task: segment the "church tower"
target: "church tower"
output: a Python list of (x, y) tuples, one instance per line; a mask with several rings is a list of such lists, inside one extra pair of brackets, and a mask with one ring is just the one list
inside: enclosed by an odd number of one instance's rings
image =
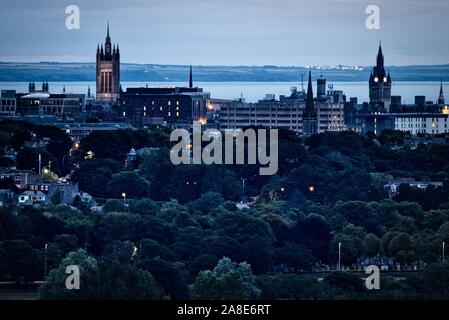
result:
[(382, 105), (388, 113), (391, 100), (391, 78), (389, 73), (387, 74), (385, 70), (384, 63), (384, 58), (381, 44), (379, 44), (379, 48), (377, 56), (377, 62), (375, 67), (374, 67), (369, 80), (369, 90), (370, 104)]
[(445, 99), (443, 91), (443, 83), (441, 80), (440, 87), (440, 91), (438, 101), (438, 105), (442, 106), (443, 105), (445, 104)]
[(104, 46), (97, 45), (96, 66), (96, 99), (102, 101), (111, 102), (120, 98), (120, 58), (119, 46), (113, 45), (112, 44), (109, 32), (109, 24), (108, 22), (106, 40)]
[(317, 116), (314, 105), (313, 91), (312, 84), (311, 71), (309, 71), (309, 77), (307, 91), (306, 105), (303, 114), (303, 136), (308, 137), (313, 136), (311, 135), (317, 134), (318, 130), (318, 125)]

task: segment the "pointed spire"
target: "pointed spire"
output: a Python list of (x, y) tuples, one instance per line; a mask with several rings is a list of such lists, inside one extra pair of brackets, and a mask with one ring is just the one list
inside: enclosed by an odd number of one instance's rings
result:
[(190, 69), (189, 80), (189, 88), (193, 88), (193, 78), (192, 65), (190, 65)]
[(440, 91), (438, 100), (438, 104), (442, 105), (445, 104), (445, 99), (443, 89), (443, 82), (441, 79), (440, 84)]
[(383, 68), (384, 66), (384, 58), (382, 50), (382, 45), (380, 40), (379, 42), (379, 47), (377, 57), (377, 67)]
[(107, 38), (110, 38), (109, 27), (109, 20), (107, 23)]
[(305, 113), (305, 117), (310, 118), (311, 118), (314, 116), (315, 112), (314, 108), (313, 93), (312, 80), (311, 71), (309, 71), (309, 75), (307, 91), (307, 95)]

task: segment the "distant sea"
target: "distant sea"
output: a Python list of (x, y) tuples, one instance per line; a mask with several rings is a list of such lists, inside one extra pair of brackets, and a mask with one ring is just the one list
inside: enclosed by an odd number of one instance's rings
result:
[[(277, 99), (281, 95), (289, 95), (291, 87), (295, 86), (301, 91), (301, 84), (297, 82), (198, 82), (194, 84), (205, 89), (203, 90), (210, 93), (212, 98), (231, 99), (239, 98), (243, 96), (247, 102), (255, 102), (265, 97), (265, 94), (275, 94)], [(392, 95), (401, 95), (403, 103), (413, 103), (415, 95), (422, 95), (426, 96), (427, 101), (435, 101), (438, 99), (440, 84), (439, 82), (393, 82)], [(357, 97), (360, 104), (369, 99), (368, 82), (332, 82), (333, 90), (341, 90), (347, 95), (348, 101), (350, 97)], [(95, 82), (49, 82), (50, 93), (61, 93), (65, 85), (66, 93), (86, 93), (90, 84), (92, 94), (95, 94)], [(124, 90), (129, 87), (143, 87), (147, 85), (153, 87), (186, 86), (186, 82), (122, 82), (122, 86)], [(12, 89), (21, 92), (28, 92), (28, 82), (0, 82), (0, 90)], [(449, 99), (449, 84), (445, 83), (443, 87), (448, 101)], [(36, 83), (36, 87), (40, 89), (41, 83)], [(314, 91), (316, 94), (316, 88), (314, 82)]]

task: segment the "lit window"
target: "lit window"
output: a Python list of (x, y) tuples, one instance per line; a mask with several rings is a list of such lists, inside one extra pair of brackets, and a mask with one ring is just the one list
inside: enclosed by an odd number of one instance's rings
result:
[(163, 111), (163, 107), (161, 105), (160, 107), (160, 111)]
[(168, 106), (171, 106), (171, 101), (168, 101)]
[(168, 116), (171, 117), (171, 112), (168, 112)]

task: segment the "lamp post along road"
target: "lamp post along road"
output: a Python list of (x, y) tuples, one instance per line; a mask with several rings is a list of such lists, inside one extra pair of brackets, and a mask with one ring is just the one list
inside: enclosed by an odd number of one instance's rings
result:
[(341, 269), (341, 242), (339, 242), (338, 245), (338, 271), (342, 270)]

